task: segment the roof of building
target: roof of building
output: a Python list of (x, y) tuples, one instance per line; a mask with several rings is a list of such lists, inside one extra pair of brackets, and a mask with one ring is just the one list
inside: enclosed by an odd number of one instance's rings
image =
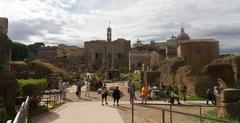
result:
[(183, 27), (181, 27), (181, 31), (180, 32), (177, 36), (176, 39), (179, 40), (190, 40), (190, 36), (186, 33), (185, 32)]
[(178, 41), (178, 44), (182, 44), (191, 43), (212, 43), (219, 42), (215, 39), (210, 39), (212, 38), (208, 39), (192, 39), (185, 41), (187, 40), (183, 41)]

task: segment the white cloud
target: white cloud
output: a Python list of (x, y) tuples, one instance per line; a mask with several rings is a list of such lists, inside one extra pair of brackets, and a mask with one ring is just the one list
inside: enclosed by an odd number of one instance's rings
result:
[[(202, 0), (200, 1), (190, 0), (120, 0), (44, 0), (0, 0), (0, 15), (3, 16), (8, 17), (10, 22), (10, 36), (17, 40), (35, 40), (40, 41), (42, 40), (55, 43), (57, 42), (61, 43), (65, 40), (65, 43), (82, 45), (84, 40), (99, 39), (105, 39), (106, 29), (110, 20), (112, 22), (113, 34), (113, 38), (122, 37), (134, 41), (138, 38), (146, 40), (150, 40), (154, 39), (160, 41), (164, 41), (173, 34), (179, 33), (179, 29), (183, 24), (187, 32), (193, 37), (213, 37), (219, 40), (222, 47), (227, 47), (236, 46), (240, 46), (240, 43), (237, 42), (239, 38), (240, 33), (235, 27), (239, 25), (240, 15), (240, 2), (233, 0)], [(14, 24), (22, 22), (23, 20), (27, 22), (28, 27), (18, 28), (14, 27)]]

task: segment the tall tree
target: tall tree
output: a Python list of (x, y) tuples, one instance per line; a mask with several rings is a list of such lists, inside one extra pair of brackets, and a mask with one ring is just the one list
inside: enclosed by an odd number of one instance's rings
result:
[(45, 44), (41, 42), (39, 42), (32, 44), (28, 45), (29, 57), (31, 58), (35, 58), (37, 55), (38, 48), (43, 47), (45, 47)]
[(13, 44), (12, 51), (12, 60), (16, 61), (19, 60), (23, 60), (28, 57), (28, 49), (26, 45), (18, 42), (14, 42)]

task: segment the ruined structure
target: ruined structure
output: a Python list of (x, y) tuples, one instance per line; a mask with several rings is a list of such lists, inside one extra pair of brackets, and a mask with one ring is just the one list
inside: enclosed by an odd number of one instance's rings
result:
[(225, 89), (223, 90), (222, 90), (220, 95), (217, 99), (217, 105), (219, 106), (217, 112), (218, 112), (218, 116), (223, 118), (224, 117), (231, 118), (229, 119), (234, 119), (234, 120), (238, 118), (239, 118), (240, 106), (240, 89)]
[[(0, 97), (3, 98), (4, 105), (0, 105), (5, 107), (0, 107), (1, 108), (6, 108), (8, 117), (9, 118), (13, 117), (15, 114), (15, 102), (17, 86), (17, 83), (14, 75), (10, 73), (10, 69), (11, 53), (12, 42), (7, 35), (8, 27), (8, 20), (9, 19), (0, 17)], [(1, 122), (3, 120), (1, 119), (0, 119)]]
[(206, 73), (215, 81), (217, 81), (217, 79), (221, 79), (223, 83), (221, 84), (226, 88), (240, 88), (240, 81), (239, 83), (240, 77), (240, 56), (238, 55), (234, 55), (236, 56), (230, 56), (218, 59), (214, 61), (206, 66), (205, 65), (204, 72)]
[(132, 49), (129, 54), (129, 70), (144, 70), (143, 67), (146, 67), (145, 71), (146, 70), (147, 70), (148, 67), (150, 71), (151, 70), (155, 67), (155, 65), (159, 65), (159, 59), (160, 61), (159, 54), (155, 51), (140, 51), (136, 49)]
[(3, 17), (0, 17), (0, 33), (3, 34), (7, 35), (8, 31), (8, 19)]
[(107, 41), (105, 40), (99, 40), (89, 41), (84, 43), (84, 53), (85, 61), (87, 68), (94, 70), (100, 70), (100, 69), (104, 71), (111, 69), (128, 69), (129, 56), (129, 52), (131, 47), (130, 42), (130, 40), (126, 40), (121, 38), (117, 39), (118, 40), (111, 41), (112, 37), (111, 36), (111, 29), (112, 28), (108, 27), (107, 32)]
[(137, 39), (137, 42), (133, 44), (133, 47), (131, 48), (136, 49), (140, 51), (156, 51), (159, 55), (159, 59), (161, 60), (165, 60), (166, 58), (166, 49), (167, 43), (165, 42), (160, 42), (150, 41), (150, 43), (144, 44), (143, 44), (141, 40)]
[(212, 88), (215, 85), (217, 85), (217, 81), (211, 76), (206, 72), (204, 72), (204, 66), (210, 63), (219, 58), (219, 44), (217, 40), (213, 39), (191, 39), (189, 35), (185, 32), (183, 27), (182, 27), (180, 32), (176, 37), (174, 36), (173, 35), (171, 39), (167, 40), (166, 55), (166, 64), (162, 66), (161, 71), (160, 82), (163, 83), (174, 86), (178, 86), (180, 88), (182, 83), (186, 84), (188, 89), (188, 93), (194, 95), (205, 95), (206, 89), (210, 87)]

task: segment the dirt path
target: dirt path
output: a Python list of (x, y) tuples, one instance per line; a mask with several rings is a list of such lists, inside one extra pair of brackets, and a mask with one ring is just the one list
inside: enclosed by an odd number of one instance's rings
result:
[[(95, 92), (90, 92), (90, 98), (85, 96), (84, 86), (82, 89), (82, 95), (80, 99), (75, 94), (76, 90), (76, 86), (72, 86), (68, 88), (67, 99), (67, 103), (60, 107), (55, 111), (51, 111), (40, 116), (34, 118), (34, 123), (80, 123), (78, 122), (87, 123), (131, 123), (131, 106), (129, 103), (129, 96), (127, 92), (127, 86), (121, 82), (116, 83), (107, 83), (107, 87), (118, 86), (121, 91), (122, 91), (124, 96), (121, 98), (119, 107), (115, 106), (114, 108), (112, 105), (112, 97), (108, 96), (108, 101), (109, 105), (105, 106), (101, 106), (100, 95)], [(135, 123), (162, 123), (162, 111), (156, 110), (157, 109), (148, 108), (140, 106), (135, 106), (134, 112)], [(198, 119), (173, 113), (173, 123), (188, 123), (199, 122)], [(198, 114), (199, 112), (199, 107), (179, 106), (173, 106), (173, 110), (189, 113)], [(188, 101), (186, 102), (181, 102), (184, 104), (196, 104), (205, 105), (205, 102), (201, 101), (198, 102), (194, 101)], [(148, 101), (151, 103), (166, 104), (166, 102), (162, 101)], [(165, 114), (166, 123), (170, 122), (169, 118), (169, 114), (167, 111)], [(140, 103), (139, 93), (137, 91), (136, 93), (138, 99), (135, 103)], [(214, 108), (203, 108), (202, 111), (203, 113)], [(169, 106), (159, 105), (155, 107), (160, 107), (169, 108)]]
[(118, 112), (117, 109), (113, 108), (110, 106), (101, 106), (101, 104), (97, 102), (70, 102), (61, 106), (57, 109), (46, 113), (32, 119), (32, 123), (124, 123), (124, 122)]

